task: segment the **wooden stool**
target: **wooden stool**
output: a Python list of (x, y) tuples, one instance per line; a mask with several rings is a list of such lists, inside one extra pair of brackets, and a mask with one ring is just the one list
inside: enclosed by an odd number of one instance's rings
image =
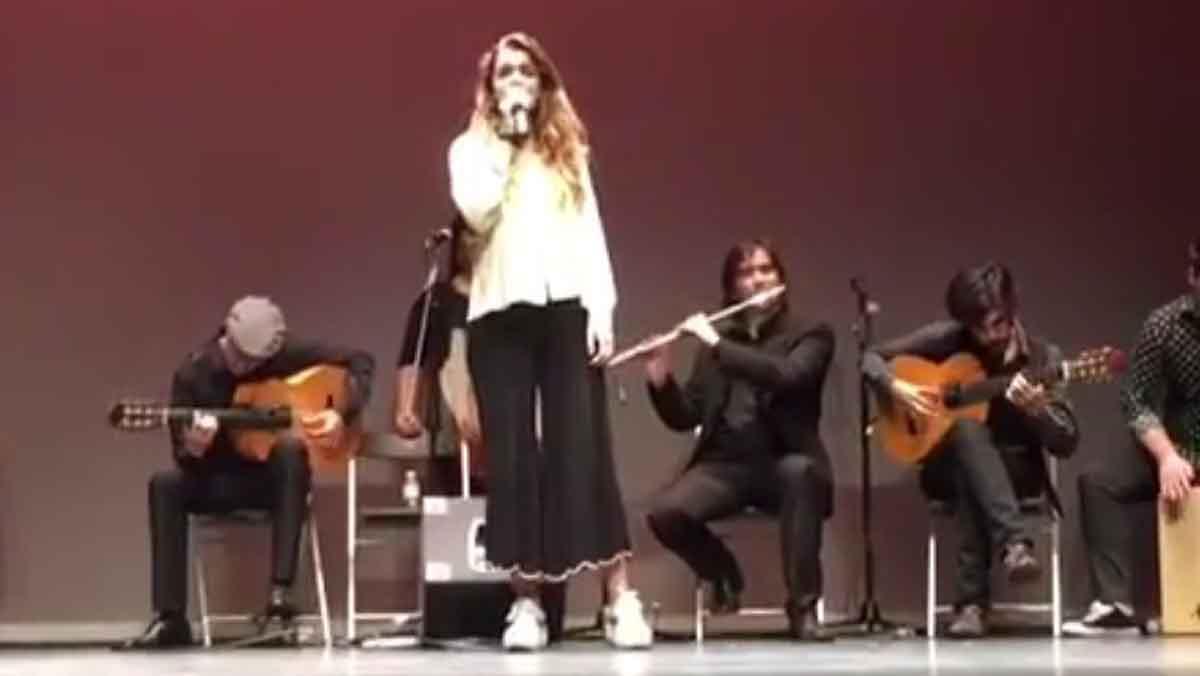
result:
[(1158, 533), (1160, 581), (1162, 612), (1162, 631), (1166, 634), (1200, 634), (1200, 544), (1200, 489), (1193, 487), (1185, 501), (1175, 510), (1178, 514), (1169, 514), (1164, 502), (1158, 500)]

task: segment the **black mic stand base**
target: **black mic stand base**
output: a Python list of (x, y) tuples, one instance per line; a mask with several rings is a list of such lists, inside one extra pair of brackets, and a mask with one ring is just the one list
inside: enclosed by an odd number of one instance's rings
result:
[(912, 628), (891, 621), (883, 617), (875, 596), (876, 576), (872, 522), (873, 511), (872, 496), (873, 486), (871, 469), (872, 451), (871, 444), (872, 424), (867, 380), (863, 374), (864, 358), (873, 339), (873, 315), (879, 311), (879, 306), (870, 300), (859, 279), (851, 278), (851, 287), (856, 297), (857, 320), (852, 330), (857, 339), (858, 355), (857, 361), (859, 392), (859, 447), (861, 462), (860, 484), (862, 489), (860, 533), (863, 556), (862, 580), (865, 586), (865, 597), (856, 616), (846, 620), (825, 625), (833, 636), (891, 635), (896, 638), (914, 636)]
[(873, 636), (889, 635), (894, 638), (908, 638), (916, 635), (914, 629), (910, 626), (892, 621), (883, 616), (877, 601), (873, 599), (863, 601), (855, 615), (843, 620), (821, 625), (832, 635), (836, 637)]

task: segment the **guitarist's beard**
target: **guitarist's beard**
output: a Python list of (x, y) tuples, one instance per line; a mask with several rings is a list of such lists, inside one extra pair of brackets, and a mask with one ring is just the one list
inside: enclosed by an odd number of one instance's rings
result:
[(1000, 341), (993, 341), (983, 344), (984, 351), (990, 358), (998, 361), (1003, 360), (1012, 342), (1011, 338)]
[(1008, 336), (1001, 340), (994, 340), (980, 343), (983, 350), (989, 360), (993, 360), (998, 364), (1009, 365), (1028, 352), (1027, 340), (1023, 325), (1019, 319), (1014, 318), (1011, 330)]

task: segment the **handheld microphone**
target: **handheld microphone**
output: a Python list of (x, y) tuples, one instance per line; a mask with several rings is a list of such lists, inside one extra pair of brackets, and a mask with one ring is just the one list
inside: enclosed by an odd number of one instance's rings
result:
[(449, 228), (440, 228), (429, 233), (424, 240), (424, 247), (426, 251), (432, 251), (451, 239), (452, 233)]
[(530, 118), (528, 108), (523, 104), (518, 104), (513, 106), (510, 112), (512, 132), (514, 136), (521, 137), (528, 135), (530, 128)]
[(507, 90), (499, 93), (500, 97), (498, 108), (503, 118), (502, 123), (501, 136), (511, 139), (521, 139), (527, 136), (532, 130), (531, 114), (535, 101), (530, 92), (518, 90)]

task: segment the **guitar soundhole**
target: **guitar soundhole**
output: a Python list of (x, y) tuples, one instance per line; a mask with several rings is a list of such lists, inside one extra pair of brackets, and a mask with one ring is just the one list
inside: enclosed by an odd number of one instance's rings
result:
[(914, 416), (910, 415), (904, 415), (906, 429), (909, 435), (915, 436), (919, 434), (917, 422)]

